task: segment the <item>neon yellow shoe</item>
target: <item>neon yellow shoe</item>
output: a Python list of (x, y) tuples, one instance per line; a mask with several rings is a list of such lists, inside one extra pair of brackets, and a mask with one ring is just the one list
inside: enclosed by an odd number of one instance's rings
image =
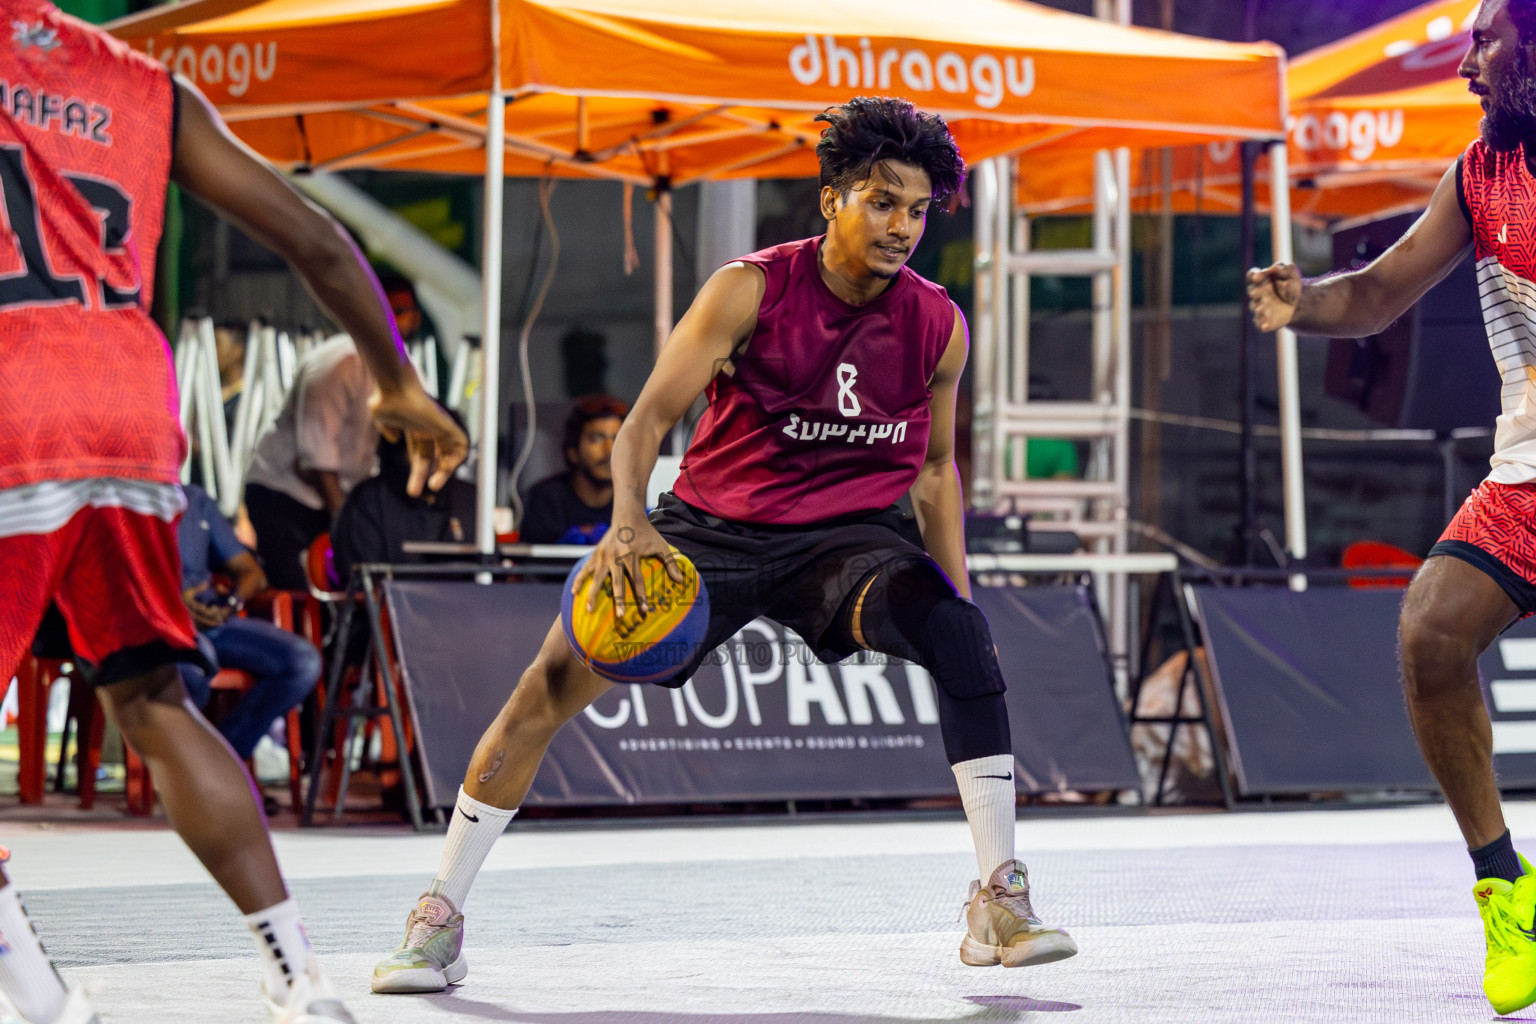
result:
[(1522, 855), (1520, 861), (1525, 874), (1513, 884), (1503, 879), (1495, 878), (1479, 880), (1474, 887), (1474, 893), (1484, 925), (1487, 948), (1484, 982), (1484, 990), (1497, 1014), (1507, 1015), (1536, 1002), (1536, 935), (1533, 931), (1533, 921), (1536, 917), (1536, 871)]

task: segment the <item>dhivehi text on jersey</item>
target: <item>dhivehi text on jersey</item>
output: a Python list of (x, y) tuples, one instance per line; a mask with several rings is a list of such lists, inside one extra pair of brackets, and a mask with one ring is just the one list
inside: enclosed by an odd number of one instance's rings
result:
[(880, 440), (887, 440), (891, 443), (899, 443), (905, 439), (907, 425), (906, 421), (881, 423), (860, 423), (855, 426), (847, 423), (813, 422), (804, 421), (798, 414), (791, 414), (790, 421), (784, 428), (783, 433), (796, 440), (813, 441), (839, 438), (848, 443), (864, 442), (871, 445)]

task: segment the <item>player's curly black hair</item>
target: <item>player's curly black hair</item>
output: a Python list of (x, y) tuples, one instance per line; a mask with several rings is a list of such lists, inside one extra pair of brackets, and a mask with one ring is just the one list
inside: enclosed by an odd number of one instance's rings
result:
[(941, 202), (959, 190), (965, 178), (965, 163), (942, 116), (923, 113), (904, 98), (857, 97), (839, 107), (830, 108), (814, 119), (828, 124), (815, 150), (820, 162), (820, 182), (842, 195), (868, 181), (877, 162), (892, 160), (915, 165), (929, 174), (934, 202)]
[(1529, 45), (1536, 43), (1536, 0), (1508, 0), (1507, 10), (1510, 17), (1517, 29), (1520, 41), (1524, 44)]

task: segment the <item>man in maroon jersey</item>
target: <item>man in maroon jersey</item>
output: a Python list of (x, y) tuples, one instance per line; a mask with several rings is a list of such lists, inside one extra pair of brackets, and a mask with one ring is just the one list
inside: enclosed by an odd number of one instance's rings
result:
[(1513, 620), (1536, 613), (1536, 379), (1536, 101), (1536, 0), (1484, 0), (1473, 24), (1471, 45), (1459, 69), (1485, 110), (1480, 136), (1443, 176), (1425, 213), (1394, 246), (1360, 270), (1306, 282), (1291, 264), (1250, 271), (1248, 293), (1256, 324), (1266, 331), (1288, 326), (1301, 333), (1357, 338), (1381, 332), (1470, 253), (1475, 257), (1486, 329), (1503, 382), (1491, 473), (1459, 510), (1407, 591), (1400, 622), (1401, 660), (1408, 708), (1419, 746), (1457, 820), (1475, 868), (1474, 896), (1486, 930), (1485, 992), (1497, 1013), (1507, 1015), (1536, 1001), (1536, 877), (1515, 850), (1502, 811), (1492, 763), (1493, 734), (1479, 679), (1478, 657)]
[[(682, 686), (708, 654), (759, 615), (789, 626), (828, 662), (866, 649), (918, 662), (936, 679), (942, 737), (973, 832), (978, 862), (960, 954), (965, 964), (1021, 966), (1071, 957), (1077, 948), (1066, 932), (1042, 924), (1031, 908), (1026, 867), (1014, 858), (1015, 785), (1004, 686), (985, 617), (968, 598), (961, 490), (953, 456), (955, 396), (969, 347), (964, 318), (942, 289), (905, 268), (931, 207), (959, 189), (965, 164), (944, 122), (898, 99), (858, 98), (817, 118), (829, 124), (818, 146), (826, 236), (774, 247), (729, 264), (711, 276), (669, 340), (613, 448), (614, 523), (592, 555), (589, 596), (610, 581), (619, 600), (647, 601), (635, 570), (640, 558), (667, 558), (672, 544), (695, 563), (710, 595), (710, 619), (705, 641), (667, 686)], [(433, 992), (464, 978), (462, 901), (492, 844), (525, 796), (554, 732), (611, 686), (575, 658), (557, 620), (499, 716), (480, 741), (457, 800), (438, 877), (412, 910), (402, 944), (373, 972), (375, 992)], [(672, 493), (648, 519), (644, 492), (662, 440), (701, 392), (710, 399)], [(901, 539), (893, 502), (910, 493), (926, 551)]]
[[(261, 954), (265, 1002), (280, 1024), (323, 1024), (354, 1019), (322, 982), (296, 908), (286, 892), (249, 776), (228, 747), (187, 702), (175, 663), (197, 659), (191, 623), (180, 595), (175, 523), (185, 504), (177, 482), (185, 450), (170, 352), (148, 312), (163, 201), (169, 179), (212, 204), (292, 263), (316, 296), (357, 342), (379, 386), (373, 411), (387, 433), (407, 432), (418, 457), (415, 485), (441, 486), (466, 453), (466, 438), (423, 392), (395, 334), (379, 287), (343, 231), (230, 136), (201, 96), (158, 64), (40, 0), (0, 0), (10, 38), (0, 44), (0, 185), (7, 225), (0, 248), (0, 679), (10, 679), (50, 600), (58, 603), (108, 714), (147, 763), (171, 823), (244, 914)], [(97, 1019), (81, 992), (66, 993), (24, 915), (14, 888), (0, 873), (0, 1010), (26, 1024), (86, 1024)]]

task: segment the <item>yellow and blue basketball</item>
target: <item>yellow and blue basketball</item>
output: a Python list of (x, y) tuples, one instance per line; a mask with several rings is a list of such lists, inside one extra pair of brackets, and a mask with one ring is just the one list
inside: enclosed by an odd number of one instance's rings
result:
[(576, 581), (592, 556), (588, 554), (574, 566), (566, 580), (561, 609), (561, 621), (568, 642), (584, 664), (603, 677), (620, 683), (645, 683), (663, 681), (675, 675), (704, 640), (709, 619), (709, 602), (706, 588), (693, 563), (673, 547), (672, 552), (684, 580), (674, 581), (660, 558), (641, 559), (641, 571), (648, 598), (648, 610), (641, 611), (632, 591), (626, 590), (625, 614), (615, 617), (611, 582), (605, 580), (591, 612), (586, 609), (586, 586), (576, 593)]

